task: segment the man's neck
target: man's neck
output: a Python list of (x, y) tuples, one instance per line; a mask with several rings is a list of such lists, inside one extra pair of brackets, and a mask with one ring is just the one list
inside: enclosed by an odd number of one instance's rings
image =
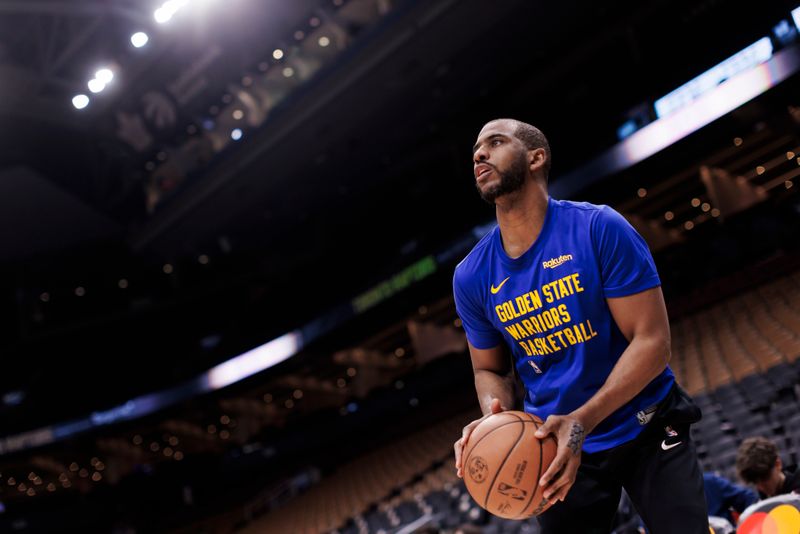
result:
[(529, 180), (521, 190), (515, 193), (504, 196), (496, 201), (496, 215), (505, 252), (512, 258), (518, 258), (533, 245), (543, 228), (548, 202), (548, 196), (545, 184), (534, 180)]

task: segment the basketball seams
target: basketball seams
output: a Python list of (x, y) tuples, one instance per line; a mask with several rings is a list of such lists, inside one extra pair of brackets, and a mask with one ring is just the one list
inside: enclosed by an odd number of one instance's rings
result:
[(490, 434), (495, 431), (503, 427), (508, 425), (522, 423), (522, 424), (531, 423), (536, 423), (533, 421), (525, 421), (516, 416), (519, 419), (515, 421), (510, 421), (497, 426), (493, 428), (472, 445), (466, 459), (469, 459), (474, 448), (485, 438)]
[[(506, 453), (503, 460), (500, 465), (496, 470), (493, 478), (491, 482), (488, 486), (486, 496), (484, 500), (483, 508), (488, 510), (488, 501), (491, 496), (498, 478), (511, 453), (521, 440), (525, 432), (525, 421), (520, 417), (518, 415), (509, 413), (508, 415), (512, 415), (518, 420), (506, 424), (522, 423), (522, 427), (519, 436), (514, 444)], [(486, 433), (488, 435), (495, 431), (499, 426)]]
[[(541, 475), (543, 459), (543, 444), (541, 441), (538, 448), (539, 449), (539, 453), (538, 472), (535, 481), (535, 486), (532, 491), (528, 502), (523, 509), (522, 513), (517, 516), (519, 518), (523, 518), (528, 516), (523, 516), (533, 502), (533, 499), (537, 492), (539, 487), (539, 482)], [(532, 421), (537, 431), (540, 426), (533, 418)]]

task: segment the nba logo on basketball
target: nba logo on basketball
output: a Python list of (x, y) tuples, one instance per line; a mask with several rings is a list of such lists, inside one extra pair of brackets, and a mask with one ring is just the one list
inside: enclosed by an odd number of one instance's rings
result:
[(486, 478), (488, 471), (488, 466), (483, 458), (479, 456), (474, 456), (469, 463), (468, 470), (470, 477), (477, 483), (483, 482)]

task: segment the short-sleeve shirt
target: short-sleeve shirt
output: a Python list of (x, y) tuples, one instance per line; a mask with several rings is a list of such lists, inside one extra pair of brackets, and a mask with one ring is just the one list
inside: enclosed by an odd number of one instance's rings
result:
[[(504, 250), (499, 226), (488, 232), (456, 268), (453, 282), (456, 308), (470, 343), (478, 349), (494, 348), (504, 342), (510, 347), (516, 367), (526, 389), (525, 410), (540, 417), (568, 414), (586, 403), (603, 385), (623, 352), (629, 344), (611, 316), (606, 299), (631, 295), (661, 285), (654, 262), (645, 241), (622, 216), (610, 207), (549, 198), (542, 231), (534, 243), (520, 258), (510, 258)], [(664, 398), (674, 384), (674, 375), (668, 366), (634, 398), (607, 417), (585, 438), (584, 451), (591, 453), (611, 448), (635, 438), (652, 417), (658, 402)]]

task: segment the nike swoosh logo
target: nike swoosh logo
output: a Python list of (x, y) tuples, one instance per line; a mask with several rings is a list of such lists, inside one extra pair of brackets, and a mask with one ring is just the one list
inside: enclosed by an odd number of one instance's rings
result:
[(683, 442), (681, 441), (673, 444), (667, 445), (665, 440), (661, 442), (661, 446), (662, 450), (666, 451), (675, 447), (681, 444)]
[(496, 288), (493, 284), (491, 287), (491, 293), (494, 294), (498, 293), (504, 284), (508, 281), (510, 277), (505, 278)]

